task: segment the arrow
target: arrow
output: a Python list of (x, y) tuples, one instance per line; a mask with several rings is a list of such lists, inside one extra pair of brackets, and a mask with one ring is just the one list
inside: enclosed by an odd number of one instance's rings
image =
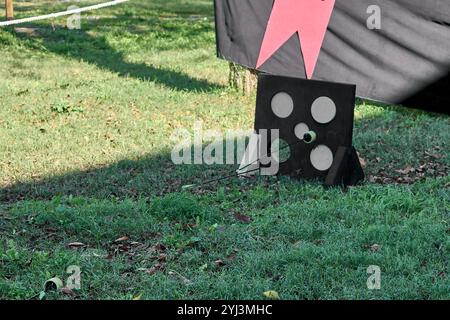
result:
[(308, 79), (312, 78), (327, 29), (336, 0), (274, 0), (274, 5), (270, 16), (261, 48), (257, 64), (257, 69), (261, 67), (274, 53), (296, 33), (298, 34), (302, 53), (305, 65), (306, 75)]

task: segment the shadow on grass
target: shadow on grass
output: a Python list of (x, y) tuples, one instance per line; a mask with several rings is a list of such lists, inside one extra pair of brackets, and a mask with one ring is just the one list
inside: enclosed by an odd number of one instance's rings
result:
[[(59, 196), (78, 196), (93, 197), (101, 199), (106, 198), (129, 198), (152, 197), (180, 191), (184, 185), (197, 184), (201, 185), (206, 182), (223, 177), (234, 175), (238, 165), (176, 165), (172, 162), (170, 151), (156, 156), (145, 156), (138, 160), (123, 160), (106, 167), (93, 168), (89, 170), (71, 172), (62, 175), (24, 183), (18, 183), (0, 189), (0, 201), (10, 203), (25, 200), (47, 200)], [(208, 184), (202, 189), (216, 188), (217, 184)], [(223, 180), (223, 184), (229, 183)]]
[[(447, 177), (450, 171), (448, 151), (449, 147), (445, 131), (448, 127), (447, 116), (426, 116), (420, 111), (406, 111), (402, 108), (388, 107), (355, 121), (355, 145), (366, 163), (365, 171), (369, 182), (384, 184), (413, 184), (427, 178)], [(198, 184), (225, 176), (233, 175), (238, 166), (224, 165), (173, 165), (169, 151), (153, 156), (148, 156), (135, 160), (125, 160), (106, 166), (85, 171), (71, 172), (62, 175), (24, 183), (17, 183), (0, 189), (0, 201), (11, 203), (22, 200), (49, 199), (59, 196), (81, 196), (99, 198), (129, 198), (152, 197), (174, 192), (181, 191), (183, 185)], [(240, 183), (238, 179), (230, 179), (202, 187), (199, 192), (216, 190), (218, 186)], [(418, 168), (414, 171), (402, 172), (406, 167)], [(416, 143), (426, 137), (426, 143)]]
[(18, 33), (9, 27), (8, 31), (23, 41), (27, 45), (33, 48), (42, 48), (42, 45), (49, 51), (57, 54), (88, 63), (93, 64), (102, 69), (108, 70), (117, 74), (122, 77), (129, 77), (144, 81), (150, 81), (171, 89), (182, 91), (206, 92), (224, 88), (220, 85), (211, 83), (207, 80), (194, 78), (182, 72), (158, 66), (154, 66), (142, 63), (127, 62), (123, 54), (117, 51), (110, 46), (104, 36), (92, 36), (88, 32), (81, 30), (73, 30), (44, 28), (40, 27), (35, 31)]

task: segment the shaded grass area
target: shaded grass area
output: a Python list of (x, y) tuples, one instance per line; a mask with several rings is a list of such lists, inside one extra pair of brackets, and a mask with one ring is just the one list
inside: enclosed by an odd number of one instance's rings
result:
[[(372, 183), (389, 184), (411, 184), (428, 178), (447, 177), (449, 169), (448, 152), (450, 138), (448, 128), (448, 118), (427, 115), (418, 111), (402, 113), (399, 108), (384, 108), (361, 104), (357, 109), (357, 120), (355, 126), (355, 144), (366, 166), (367, 179)], [(82, 196), (102, 198), (114, 197), (119, 199), (130, 198), (151, 197), (181, 190), (181, 186), (194, 183), (198, 184), (231, 174), (237, 168), (234, 166), (174, 165), (171, 160), (170, 149), (177, 141), (171, 141), (169, 136), (166, 141), (161, 141), (161, 145), (165, 145), (157, 155), (139, 155), (134, 158), (122, 160), (109, 165), (68, 172), (64, 174), (12, 184), (0, 189), (0, 199), (9, 202), (27, 198), (44, 199), (51, 199), (56, 196)], [(215, 190), (217, 185), (205, 186), (206, 190)], [(149, 140), (157, 143), (155, 135), (149, 135)], [(127, 138), (120, 137), (125, 144)], [(221, 184), (228, 184), (226, 180)]]
[[(181, 185), (201, 182), (233, 172), (234, 166), (174, 166), (170, 160), (171, 134), (180, 126), (192, 130), (194, 121), (202, 119), (205, 129), (251, 129), (253, 122), (254, 97), (246, 97), (226, 88), (228, 64), (215, 58), (212, 2), (207, 0), (136, 1), (83, 16), (82, 30), (66, 30), (63, 19), (39, 23), (25, 33), (7, 29), (0, 29), (1, 75), (0, 92), (0, 298), (36, 298), (46, 279), (56, 276), (66, 279), (67, 266), (78, 265), (82, 271), (82, 288), (73, 296), (58, 292), (46, 295), (50, 299), (128, 299), (140, 295), (145, 299), (261, 298), (264, 291), (277, 290), (282, 299), (449, 299), (450, 213), (449, 179), (450, 121), (448, 117), (358, 101), (355, 126), (355, 144), (365, 162), (368, 181), (362, 186), (346, 191), (324, 190), (319, 184), (272, 178), (240, 181), (236, 179), (195, 189), (191, 193), (180, 192)], [(43, 1), (46, 5), (20, 1), (16, 11), (18, 17), (64, 10), (66, 4)], [(367, 267), (371, 265), (379, 265), (383, 274), (381, 291), (367, 290)], [(95, 1), (82, 1), (76, 5), (91, 4)]]

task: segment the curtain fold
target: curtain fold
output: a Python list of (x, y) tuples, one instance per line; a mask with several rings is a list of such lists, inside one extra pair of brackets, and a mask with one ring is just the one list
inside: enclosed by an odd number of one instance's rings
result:
[[(336, 2), (314, 73), (313, 79), (353, 84), (357, 84), (357, 96), (386, 103), (402, 104), (409, 107), (450, 114), (450, 0), (336, 0)], [(217, 47), (219, 57), (255, 69), (271, 12), (274, 4), (274, 0), (215, 0)], [(305, 69), (298, 37), (295, 33), (259, 70), (271, 74), (305, 78)], [(369, 29), (366, 23), (373, 21), (373, 12), (368, 8), (375, 5), (380, 9), (380, 29)]]

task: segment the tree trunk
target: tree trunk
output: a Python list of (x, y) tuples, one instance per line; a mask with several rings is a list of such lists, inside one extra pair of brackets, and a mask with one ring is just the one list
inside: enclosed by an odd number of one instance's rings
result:
[(229, 82), (229, 86), (243, 93), (242, 94), (246, 96), (252, 94), (256, 90), (257, 84), (257, 77), (258, 71), (253, 69), (242, 67), (234, 63), (230, 62)]

